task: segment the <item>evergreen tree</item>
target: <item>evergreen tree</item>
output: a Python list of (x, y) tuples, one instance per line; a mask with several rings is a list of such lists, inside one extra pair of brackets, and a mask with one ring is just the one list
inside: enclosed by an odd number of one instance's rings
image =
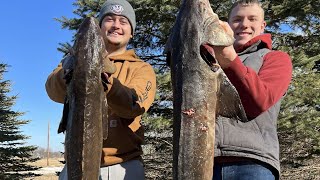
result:
[(0, 64), (0, 179), (22, 179), (23, 177), (27, 177), (34, 176), (34, 174), (22, 174), (18, 172), (24, 171), (28, 171), (38, 169), (32, 166), (26, 164), (29, 162), (33, 162), (38, 159), (32, 157), (32, 153), (37, 148), (34, 146), (25, 146), (25, 140), (29, 138), (22, 134), (19, 128), (22, 125), (29, 123), (29, 121), (25, 120), (20, 120), (18, 119), (23, 113), (11, 110), (18, 96), (8, 96), (10, 89), (11, 84), (9, 80), (4, 80), (2, 75), (6, 72), (7, 66), (6, 64)]
[(319, 109), (320, 101), (320, 79), (319, 72), (314, 67), (316, 61), (320, 59), (320, 54), (316, 56), (310, 57), (307, 56), (304, 51), (301, 50), (296, 52), (291, 52), (291, 56), (295, 65), (293, 73), (293, 78), (285, 99), (282, 104), (282, 108), (279, 119), (279, 131), (281, 143), (281, 150), (283, 161), (290, 164), (302, 164), (303, 160), (311, 158), (316, 154), (320, 154), (320, 107)]
[[(319, 53), (320, 45), (320, 13), (319, 15), (320, 4), (318, 0), (295, 0), (291, 1), (285, 0), (277, 1), (262, 1), (265, 11), (265, 15), (267, 22), (267, 32), (272, 33), (275, 41), (274, 45), (276, 49), (282, 45), (293, 47), (297, 49), (303, 49), (307, 55), (314, 56)], [(180, 0), (128, 0), (133, 6), (136, 12), (137, 26), (134, 38), (131, 45), (138, 50), (140, 56), (145, 60), (153, 60), (152, 64), (165, 65), (165, 59), (163, 51), (172, 26), (173, 26), (180, 4)], [(73, 13), (78, 16), (74, 18), (63, 17), (55, 19), (62, 23), (62, 27), (76, 32), (79, 27), (84, 17), (90, 16), (97, 17), (100, 7), (106, 0), (76, 0), (73, 4), (76, 8)], [(228, 0), (222, 0), (218, 2), (211, 0), (213, 10), (217, 13), (222, 20), (227, 20), (227, 15), (230, 9), (232, 1)], [(294, 33), (290, 33), (287, 28), (290, 28)]]

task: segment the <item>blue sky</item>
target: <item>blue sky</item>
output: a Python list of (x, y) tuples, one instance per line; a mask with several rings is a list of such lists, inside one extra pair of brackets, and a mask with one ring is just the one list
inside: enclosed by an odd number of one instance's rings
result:
[(47, 148), (47, 137), (48, 123), (50, 120), (50, 146), (52, 151), (62, 151), (64, 146), (60, 143), (65, 139), (63, 134), (57, 134), (57, 128), (61, 118), (62, 104), (55, 103), (48, 98), (45, 89), (45, 82), (47, 77), (60, 61), (63, 54), (57, 51), (58, 43), (70, 41), (72, 37), (72, 32), (66, 29), (61, 29), (61, 24), (53, 19), (65, 16), (69, 18), (74, 16), (72, 12), (75, 8), (72, 4), (74, 0), (32, 0), (28, 1), (20, 0), (1, 1), (0, 10), (1, 23), (0, 28), (0, 62), (10, 65), (8, 72), (4, 75), (4, 79), (12, 81), (12, 91), (9, 95), (19, 95), (16, 104), (12, 109), (16, 111), (25, 112), (25, 115), (19, 118), (32, 121), (30, 123), (21, 127), (22, 134), (29, 136), (31, 137), (27, 142), (28, 145), (34, 145)]

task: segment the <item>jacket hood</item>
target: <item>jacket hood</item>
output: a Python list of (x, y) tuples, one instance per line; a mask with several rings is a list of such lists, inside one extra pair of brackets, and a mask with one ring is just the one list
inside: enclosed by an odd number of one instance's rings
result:
[(118, 55), (112, 56), (109, 57), (111, 61), (119, 60), (132, 61), (143, 61), (134, 53), (136, 52), (132, 49), (130, 50), (128, 50), (122, 54)]
[(271, 34), (267, 34), (269, 33), (265, 34), (262, 34), (258, 36), (255, 37), (242, 46), (237, 49), (236, 48), (236, 52), (241, 52), (247, 48), (251, 46), (259, 41), (261, 41), (261, 42), (264, 47), (264, 48), (268, 48), (268, 49), (272, 50), (272, 45)]

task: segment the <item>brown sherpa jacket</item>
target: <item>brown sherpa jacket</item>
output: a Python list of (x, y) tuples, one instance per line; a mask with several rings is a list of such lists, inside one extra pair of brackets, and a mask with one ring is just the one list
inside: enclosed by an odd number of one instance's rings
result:
[[(147, 111), (153, 102), (155, 97), (156, 87), (156, 75), (151, 65), (143, 61), (136, 56), (133, 50), (127, 50), (124, 54), (111, 57), (109, 57), (111, 61), (113, 61), (117, 69), (115, 73), (111, 75), (108, 87), (107, 97), (109, 109), (109, 121), (108, 138), (103, 143), (101, 166), (106, 166), (123, 162), (133, 159), (141, 159), (142, 150), (141, 145), (144, 140), (144, 129), (140, 123), (142, 114)], [(66, 86), (65, 81), (63, 78), (63, 71), (61, 63), (58, 66), (49, 76), (46, 83), (46, 90), (50, 98), (54, 101), (61, 103), (63, 103), (66, 92)]]

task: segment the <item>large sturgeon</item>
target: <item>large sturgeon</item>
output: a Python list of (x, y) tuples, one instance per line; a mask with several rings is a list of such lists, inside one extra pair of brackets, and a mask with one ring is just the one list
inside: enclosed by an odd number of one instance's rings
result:
[(106, 124), (107, 118), (107, 102), (105, 97), (104, 88), (102, 84), (101, 74), (103, 71), (103, 57), (106, 55), (104, 42), (101, 33), (97, 20), (93, 18), (86, 18), (82, 23), (77, 33), (75, 43), (73, 47), (73, 52), (74, 60), (72, 74), (70, 81), (67, 86), (67, 102), (65, 105), (65, 109), (67, 109), (67, 117), (63, 117), (66, 121), (66, 131), (65, 146), (68, 177), (69, 180), (95, 180), (99, 178), (99, 170), (101, 162), (102, 144), (103, 138), (107, 138), (103, 134), (103, 125)]
[(245, 122), (246, 118), (238, 93), (230, 82), (214, 58), (210, 53), (212, 46), (229, 46), (233, 44), (234, 38), (226, 33), (225, 29), (219, 24), (219, 18), (213, 11), (208, 0), (183, 0), (174, 26), (171, 33), (167, 46), (167, 57), (170, 62), (174, 102), (174, 107), (173, 164), (173, 175), (174, 179), (185, 180), (212, 180), (213, 175), (215, 132), (215, 120), (219, 116), (234, 118)]

